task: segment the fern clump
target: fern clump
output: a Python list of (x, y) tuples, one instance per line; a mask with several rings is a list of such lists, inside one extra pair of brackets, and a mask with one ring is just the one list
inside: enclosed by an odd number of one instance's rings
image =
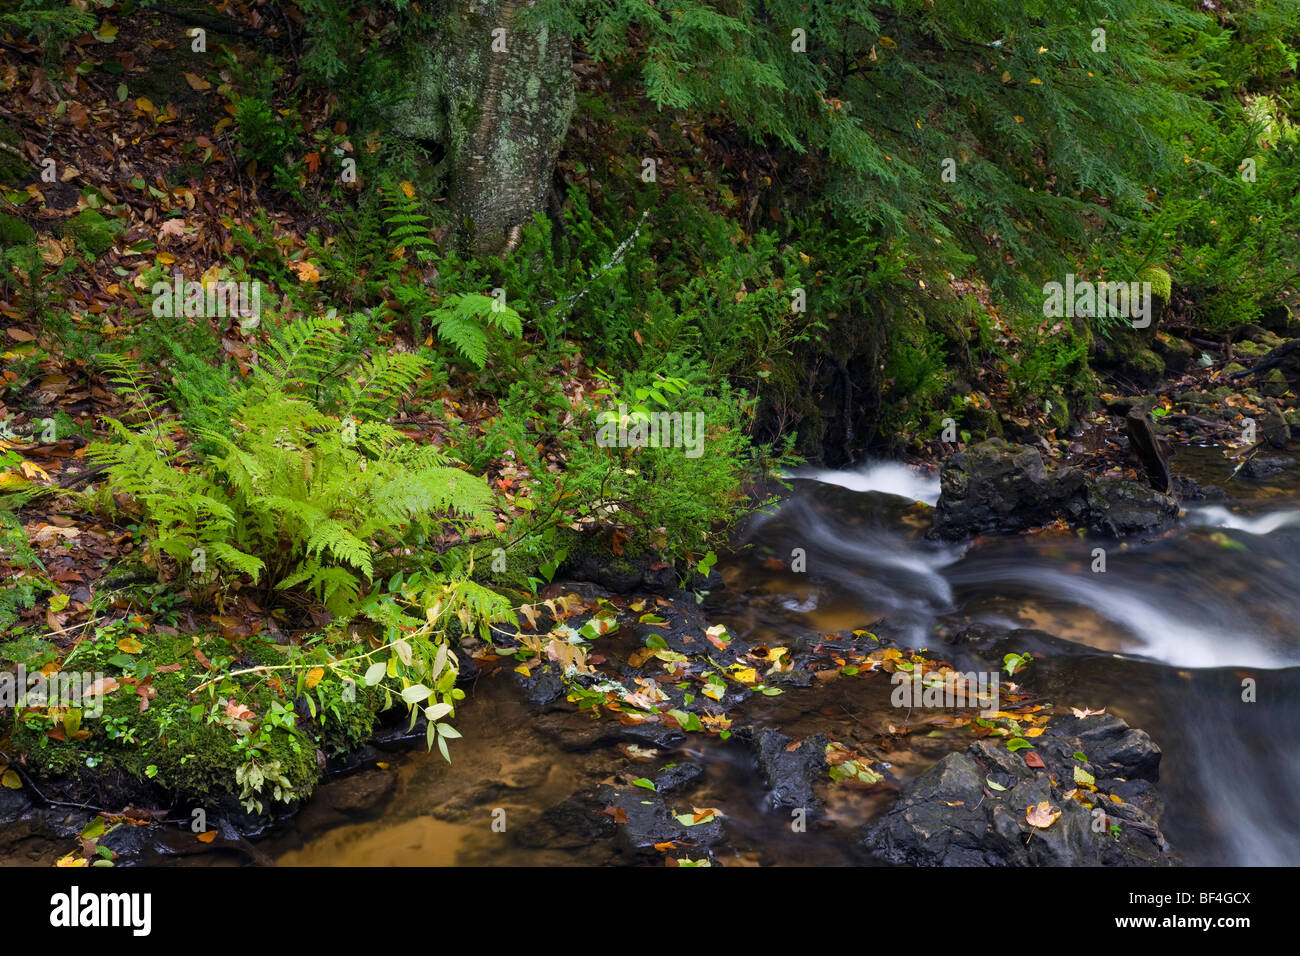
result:
[(494, 502), (488, 486), (431, 447), (419, 446), (380, 417), (390, 413), (423, 372), (422, 360), (412, 355), (374, 355), (362, 361), (345, 377), (334, 376), (340, 323), (314, 318), (296, 323), (259, 354), (258, 368), (232, 408), (228, 424), (200, 429), (188, 451), (180, 446), (181, 431), (129, 360), (109, 359), (113, 379), (131, 399), (139, 424), (107, 419), (111, 439), (92, 446), (91, 457), (107, 466), (110, 490), (133, 497), (143, 514), (152, 551), (172, 557), (186, 576), (245, 576), (270, 589), (307, 588), (336, 614), (351, 614), (387, 550), (416, 542), (448, 525), (461, 532), (485, 525)]

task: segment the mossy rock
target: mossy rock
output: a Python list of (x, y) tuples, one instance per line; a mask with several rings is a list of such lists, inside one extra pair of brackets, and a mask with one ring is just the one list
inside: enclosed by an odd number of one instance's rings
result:
[(1070, 404), (1066, 396), (1058, 389), (1052, 389), (1047, 392), (1044, 408), (1048, 424), (1058, 432), (1063, 432), (1068, 429), (1071, 419), (1071, 413)]
[(1197, 355), (1196, 349), (1189, 341), (1164, 333), (1157, 333), (1154, 350), (1164, 361), (1168, 369), (1180, 373), (1186, 371), (1196, 359)]
[(1148, 348), (1139, 348), (1130, 352), (1125, 356), (1121, 366), (1122, 371), (1142, 384), (1148, 386), (1153, 384), (1164, 376), (1166, 369), (1164, 360), (1152, 350)]
[(970, 432), (972, 441), (982, 441), (989, 438), (1002, 437), (1004, 433), (1002, 423), (997, 411), (992, 406), (977, 408), (969, 406), (962, 416), (964, 427)]
[(1234, 354), (1240, 358), (1253, 360), (1257, 359), (1269, 351), (1268, 347), (1258, 343), (1246, 340), (1237, 343), (1233, 345)]
[(1258, 386), (1261, 393), (1266, 396), (1279, 398), (1287, 393), (1290, 389), (1290, 385), (1285, 375), (1280, 369), (1274, 368), (1258, 380)]
[(120, 221), (107, 219), (96, 210), (86, 209), (63, 225), (63, 234), (72, 236), (83, 250), (97, 257), (109, 250), (124, 227)]
[(33, 244), (36, 239), (36, 233), (34, 229), (20, 218), (7, 214), (0, 214), (0, 248)]

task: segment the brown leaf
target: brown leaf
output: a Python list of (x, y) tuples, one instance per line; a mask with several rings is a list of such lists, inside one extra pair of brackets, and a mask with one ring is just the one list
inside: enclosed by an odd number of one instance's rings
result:
[(625, 811), (616, 805), (610, 805), (603, 810), (602, 814), (611, 818), (615, 824), (626, 824), (628, 819)]
[(1045, 768), (1044, 760), (1034, 751), (1030, 751), (1025, 754), (1025, 762), (1028, 766), (1036, 768)]

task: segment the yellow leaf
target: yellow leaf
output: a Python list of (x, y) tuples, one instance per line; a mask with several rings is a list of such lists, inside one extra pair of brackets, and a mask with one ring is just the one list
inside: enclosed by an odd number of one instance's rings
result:
[(307, 673), (305, 683), (306, 687), (310, 689), (316, 687), (324, 675), (324, 667), (314, 667)]
[(1030, 738), (1038, 737), (1044, 733), (1045, 729), (1044, 727), (1032, 727), (1025, 730), (1023, 736)]
[(1060, 809), (1054, 809), (1045, 801), (1026, 808), (1026, 821), (1032, 826), (1038, 828), (1047, 828), (1059, 818), (1061, 814)]
[(404, 195), (409, 199), (414, 198), (415, 192), (413, 185), (408, 181), (404, 181), (399, 185)]
[(1009, 83), (1012, 79), (1011, 75), (1008, 71), (1004, 71), (1000, 78), (1003, 83)]
[(56, 867), (67, 867), (71, 868), (88, 866), (87, 860), (83, 857), (76, 856), (72, 853), (68, 853), (56, 862)]
[(160, 253), (157, 257), (157, 261), (162, 264), (167, 265), (173, 264), (176, 260), (175, 256), (169, 253)]
[(1037, 78), (1031, 78), (1030, 83), (1032, 85), (1042, 85), (1042, 81)]
[(155, 105), (146, 97), (139, 97), (136, 101), (136, 106), (141, 112), (148, 113), (153, 113), (156, 109)]
[(127, 637), (119, 641), (117, 645), (118, 649), (128, 654), (138, 654), (142, 652), (143, 647), (140, 641), (133, 637)]
[(1023, 123), (1024, 121), (1023, 117), (1018, 115), (1014, 116), (1014, 118), (1017, 123)]
[(752, 684), (756, 682), (758, 677), (756, 669), (747, 667), (736, 667), (732, 672), (731, 676), (737, 681), (744, 684)]
[(12, 769), (7, 769), (0, 777), (0, 784), (9, 789), (17, 790), (22, 788), (22, 784), (19, 775)]
[(893, 49), (897, 47), (896, 42), (891, 38), (887, 36), (881, 36), (878, 41), (882, 47), (889, 49)]

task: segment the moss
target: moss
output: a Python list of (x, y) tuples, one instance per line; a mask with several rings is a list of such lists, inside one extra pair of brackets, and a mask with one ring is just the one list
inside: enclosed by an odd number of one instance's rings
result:
[(968, 407), (963, 416), (964, 427), (971, 433), (971, 441), (981, 441), (989, 438), (1002, 437), (1003, 429), (1000, 417), (996, 409), (989, 405), (981, 408)]
[(11, 246), (33, 244), (36, 239), (36, 234), (34, 229), (20, 218), (7, 214), (0, 214), (0, 248)]
[(1125, 358), (1123, 365), (1124, 371), (1143, 383), (1151, 383), (1162, 377), (1165, 372), (1165, 363), (1153, 350), (1145, 348), (1132, 350)]
[[(35, 178), (34, 171), (25, 160), (5, 150), (0, 150), (0, 185), (19, 186), (32, 182)], [(20, 144), (20, 139), (16, 132), (6, 123), (0, 121), (0, 142), (17, 149)]]
[(1254, 360), (1257, 359), (1269, 351), (1269, 347), (1252, 341), (1246, 340), (1234, 344), (1233, 348), (1234, 354), (1242, 358)]
[(111, 247), (117, 236), (123, 229), (123, 225), (120, 221), (107, 219), (96, 210), (86, 209), (63, 225), (64, 234), (72, 236), (83, 250), (96, 256), (101, 255)]
[[(94, 777), (123, 777), (143, 787), (157, 786), (183, 800), (204, 801), (226, 795), (239, 796), (235, 773), (250, 757), (238, 747), (240, 736), (213, 714), (225, 713), (215, 697), (204, 693), (192, 698), (189, 691), (208, 676), (193, 654), (191, 638), (150, 635), (142, 639), (147, 652), (134, 660), (132, 669), (149, 668), (148, 683), (156, 690), (145, 710), (140, 710), (140, 698), (128, 683), (104, 696), (102, 715), (82, 717), (80, 729), (86, 736), (63, 734), (45, 712), (27, 712), (10, 735), (34, 775), (43, 778)], [(273, 687), (265, 682), (246, 685), (238, 700), (262, 719), (255, 737), (260, 749), (254, 756), (262, 764), (277, 760), (281, 771), (292, 783), (295, 799), (308, 797), (319, 775), (314, 725), (299, 719), (293, 729), (268, 725), (264, 720), (280, 697)], [(132, 675), (120, 665), (119, 632), (102, 632), (71, 665), (123, 681)], [(352, 712), (340, 738), (354, 747), (373, 724), (374, 717)], [(220, 638), (210, 637), (199, 642), (207, 655), (229, 657), (232, 649)], [(248, 656), (254, 660), (268, 656), (283, 663), (283, 655), (269, 650), (265, 642), (251, 641)], [(371, 698), (359, 696), (357, 710), (372, 706)], [(180, 663), (181, 670), (160, 673), (157, 668)]]
[(1166, 303), (1170, 301), (1172, 293), (1172, 278), (1166, 270), (1158, 267), (1152, 267), (1142, 271), (1139, 277), (1139, 281), (1150, 282), (1152, 287), (1152, 293)]
[(1274, 368), (1258, 381), (1259, 390), (1263, 395), (1278, 398), (1286, 394), (1290, 389), (1290, 385), (1284, 373), (1279, 369)]

